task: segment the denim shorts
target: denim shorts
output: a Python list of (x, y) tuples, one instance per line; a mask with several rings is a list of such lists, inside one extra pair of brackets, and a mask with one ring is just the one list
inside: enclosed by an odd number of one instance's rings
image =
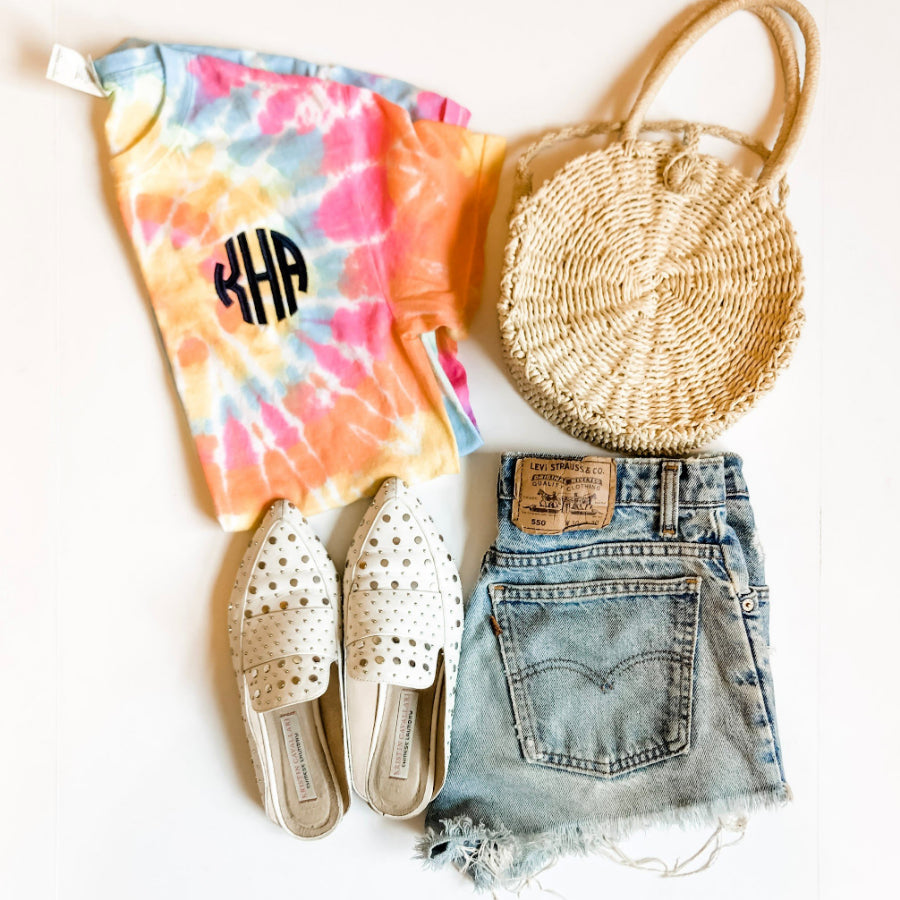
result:
[(553, 534), (528, 534), (513, 523), (516, 461), (527, 454), (505, 454), (498, 483), (498, 537), (484, 558), (480, 577), (467, 606), (459, 669), (449, 771), (445, 787), (430, 807), (420, 851), (432, 866), (451, 864), (467, 872), (481, 889), (519, 884), (564, 854), (608, 851), (614, 841), (650, 825), (712, 823), (785, 802), (791, 796), (784, 775), (776, 725), (768, 642), (769, 593), (740, 459), (733, 455), (680, 459), (616, 459), (613, 513), (608, 525)]

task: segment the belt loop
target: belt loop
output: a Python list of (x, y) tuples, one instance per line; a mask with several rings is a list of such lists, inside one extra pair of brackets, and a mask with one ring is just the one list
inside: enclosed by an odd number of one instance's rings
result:
[(677, 460), (664, 460), (661, 465), (660, 482), (660, 534), (665, 537), (676, 537), (678, 533), (679, 493), (679, 480), (682, 464)]

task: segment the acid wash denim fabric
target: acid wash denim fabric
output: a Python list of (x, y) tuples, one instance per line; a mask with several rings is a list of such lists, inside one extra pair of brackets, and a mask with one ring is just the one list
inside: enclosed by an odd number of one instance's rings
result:
[(740, 459), (732, 455), (677, 460), (617, 459), (616, 509), (607, 527), (552, 535), (527, 535), (511, 522), (516, 458), (540, 454), (506, 454), (499, 475), (499, 529), (467, 608), (458, 678), (450, 764), (446, 784), (429, 809), (420, 852), (433, 866), (452, 864), (466, 872), (480, 889), (519, 885), (564, 854), (608, 851), (612, 842), (648, 825), (711, 823), (789, 800), (777, 735), (768, 646), (769, 596)]

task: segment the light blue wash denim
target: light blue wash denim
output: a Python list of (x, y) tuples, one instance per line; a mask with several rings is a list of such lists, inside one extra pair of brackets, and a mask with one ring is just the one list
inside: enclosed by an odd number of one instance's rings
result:
[(740, 458), (731, 455), (675, 460), (618, 458), (615, 511), (607, 527), (552, 535), (527, 535), (511, 522), (516, 458), (539, 454), (505, 454), (498, 480), (498, 538), (484, 558), (480, 578), (466, 607), (448, 777), (443, 790), (430, 806), (420, 852), (434, 866), (453, 864), (471, 876), (479, 889), (520, 884), (564, 854), (601, 852), (636, 829), (658, 824), (703, 824), (789, 800), (777, 734), (768, 644), (769, 594)]

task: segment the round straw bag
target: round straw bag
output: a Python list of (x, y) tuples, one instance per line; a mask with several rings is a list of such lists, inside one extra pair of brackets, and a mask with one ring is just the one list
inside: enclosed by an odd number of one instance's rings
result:
[[(510, 371), (521, 392), (542, 414), (576, 436), (616, 450), (640, 454), (682, 453), (709, 441), (743, 413), (767, 390), (789, 359), (803, 320), (801, 257), (783, 206), (787, 188), (782, 179), (809, 117), (819, 69), (818, 35), (810, 13), (796, 0), (722, 0), (695, 18), (655, 62), (625, 123), (589, 123), (549, 133), (530, 147), (519, 160), (499, 308), (502, 341)], [(755, 12), (769, 28), (780, 54), (785, 86), (785, 113), (771, 154), (760, 142), (727, 128), (676, 121), (645, 123), (645, 114), (663, 82), (686, 50), (715, 23), (743, 8)], [(539, 152), (561, 141), (595, 134), (611, 134), (608, 146), (573, 159), (533, 193), (530, 163)], [(750, 149), (764, 161), (759, 176), (751, 179), (719, 159), (697, 152), (701, 135), (720, 137)], [(778, 8), (795, 19), (805, 42), (805, 68), (801, 86), (792, 32)], [(663, 140), (644, 139), (642, 132), (675, 135)]]

